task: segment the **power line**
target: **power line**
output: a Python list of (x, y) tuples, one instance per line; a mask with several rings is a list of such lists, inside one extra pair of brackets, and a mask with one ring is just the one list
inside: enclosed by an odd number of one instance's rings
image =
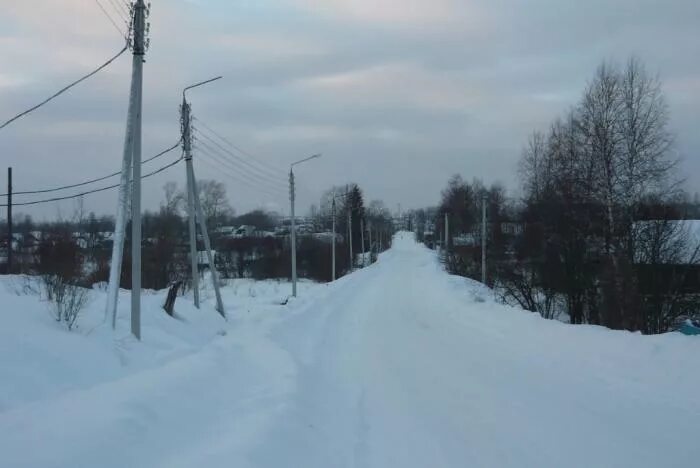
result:
[[(205, 158), (198, 158), (197, 160), (203, 162), (218, 172), (221, 172), (238, 182), (242, 183), (253, 189), (271, 196), (278, 197), (282, 197), (285, 195), (285, 191), (276, 187), (273, 188), (268, 186), (257, 184), (250, 180), (242, 177), (240, 173), (236, 172), (238, 170), (226, 165), (222, 166), (222, 161), (213, 155), (200, 149), (200, 153)], [(211, 158), (213, 160), (208, 160), (207, 158)]]
[(204, 133), (195, 128), (197, 131), (197, 135), (202, 137), (217, 148), (213, 148), (199, 139), (200, 142), (212, 151), (214, 151), (222, 155), (227, 161), (232, 159), (245, 166), (256, 175), (264, 179), (269, 180), (275, 183), (284, 183), (286, 179), (276, 174), (267, 173), (262, 170), (245, 159), (237, 155), (221, 145), (217, 142), (209, 137)]
[(244, 179), (232, 172), (228, 172), (228, 170), (222, 167), (216, 163), (203, 158), (197, 160), (203, 162), (208, 166), (213, 169), (217, 171), (217, 173), (222, 173), (238, 182), (239, 182), (263, 194), (268, 195), (277, 199), (284, 196), (283, 194), (277, 193), (260, 186), (256, 185), (245, 179)]
[(129, 22), (127, 18), (130, 18), (131, 14), (130, 13), (125, 6), (126, 5), (122, 3), (118, 0), (109, 0), (110, 3), (113, 7), (119, 16), (127, 23)]
[[(204, 128), (219, 139), (241, 153), (248, 156), (254, 161), (261, 165), (268, 172), (263, 172), (262, 169), (251, 165), (244, 159), (228, 150), (215, 141), (199, 128), (193, 127), (199, 134), (219, 148), (218, 155), (222, 151), (248, 166), (258, 170), (259, 173), (264, 175), (264, 179), (274, 183), (276, 187), (279, 184), (287, 184), (287, 176), (285, 172), (269, 164), (237, 146), (220, 134), (214, 130), (199, 118), (193, 116), (192, 119), (197, 121)], [(296, 183), (296, 187), (299, 192), (303, 192), (310, 193), (310, 190), (303, 184)], [(210, 150), (213, 148), (207, 146)], [(204, 142), (199, 142), (204, 145)]]
[(38, 104), (18, 114), (0, 125), (0, 130), (22, 117), (36, 110), (80, 83), (96, 74), (111, 64), (115, 60), (128, 50), (128, 44), (127, 43), (118, 53), (94, 70), (68, 85)]
[(271, 190), (283, 193), (287, 192), (285, 190), (280, 188), (280, 184), (275, 182), (263, 179), (255, 179), (254, 175), (249, 173), (225, 159), (215, 153), (212, 153), (202, 149), (201, 147), (197, 147), (198, 151), (205, 156), (215, 160), (224, 167), (234, 172), (239, 177), (247, 183), (254, 184), (253, 187), (261, 185)]
[[(121, 170), (108, 175), (92, 179), (82, 182), (49, 189), (21, 191), (13, 192), (13, 195), (20, 195), (39, 194), (60, 191), (83, 186), (102, 181), (116, 176), (121, 174)], [(180, 146), (181, 140), (179, 140), (174, 145), (147, 159), (142, 161), (142, 165), (165, 155), (174, 150)], [(1, 193), (0, 197), (5, 197), (9, 195), (6, 193)]]
[[(13, 203), (12, 206), (25, 206), (34, 205), (77, 198), (87, 195), (105, 191), (119, 187), (120, 183), (112, 185), (68, 196), (49, 198), (51, 199), (46, 199), (20, 203)], [(160, 168), (142, 176), (141, 179), (147, 178), (162, 172), (174, 166), (184, 159), (182, 156), (180, 158)], [(0, 207), (7, 207), (7, 204), (0, 204)]]
[(197, 128), (193, 127), (198, 134), (218, 148), (216, 151), (226, 154), (227, 159), (232, 158), (248, 167), (252, 170), (264, 177), (272, 179), (276, 181), (282, 181), (286, 180), (284, 172), (277, 170), (278, 171), (273, 171), (262, 166), (257, 166), (253, 164), (248, 160), (231, 151), (223, 146), (204, 132)]
[[(122, 37), (126, 38), (126, 33), (120, 28), (112, 17), (109, 13), (104, 7), (101, 3), (100, 0), (95, 0), (95, 2), (110, 22), (119, 33)], [(118, 10), (116, 14), (119, 14)], [(114, 4), (111, 5), (114, 7)]]
[(236, 172), (240, 172), (245, 176), (253, 179), (259, 183), (266, 184), (277, 189), (280, 185), (284, 185), (285, 182), (266, 178), (254, 173), (248, 171), (233, 161), (227, 159), (222, 156), (215, 150), (202, 141), (198, 141), (198, 149), (211, 157), (215, 158), (220, 162)]
[(225, 143), (242, 154), (251, 158), (258, 163), (263, 167), (272, 173), (286, 177), (286, 173), (278, 168), (272, 165), (244, 150), (234, 144), (229, 140), (214, 130), (199, 118), (193, 116), (193, 119), (200, 123), (205, 129)]
[(200, 148), (204, 148), (213, 153), (221, 157), (226, 163), (233, 165), (236, 169), (244, 172), (250, 176), (265, 182), (271, 183), (276, 186), (287, 182), (284, 178), (272, 177), (266, 174), (253, 171), (245, 162), (237, 158), (231, 158), (227, 156), (227, 153), (219, 148), (212, 147), (206, 142), (196, 137), (195, 138)]

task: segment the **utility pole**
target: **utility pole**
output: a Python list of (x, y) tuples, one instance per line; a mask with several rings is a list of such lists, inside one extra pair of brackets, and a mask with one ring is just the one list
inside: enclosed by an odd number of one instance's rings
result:
[(366, 265), (366, 257), (364, 235), (365, 234), (364, 227), (364, 220), (362, 217), (360, 220), (361, 246), (362, 252), (362, 267), (364, 268)]
[(350, 271), (352, 271), (354, 267), (353, 249), (352, 228), (352, 204), (350, 203), (350, 199), (348, 189), (346, 185), (346, 200), (348, 223), (348, 234), (349, 244), (350, 266)]
[(486, 285), (486, 245), (487, 241), (486, 218), (486, 208), (487, 196), (485, 192), (482, 197), (482, 257), (481, 261), (482, 277), (482, 283)]
[(131, 331), (138, 340), (141, 336), (140, 327), (141, 245), (141, 215), (140, 211), (141, 157), (142, 91), (143, 83), (143, 70), (144, 56), (148, 45), (146, 20), (147, 10), (143, 0), (137, 0), (133, 9), (132, 25), (133, 37), (129, 38), (133, 52), (131, 85), (121, 173), (115, 229), (109, 279), (106, 316), (112, 315), (112, 328), (116, 328), (116, 313), (121, 272), (129, 198), (129, 185), (131, 179), (132, 241), (132, 290)]
[(372, 262), (372, 254), (373, 250), (372, 237), (372, 229), (371, 222), (372, 221), (368, 222), (368, 229), (369, 241), (370, 261), (370, 265)]
[(198, 254), (196, 242), (196, 226), (195, 203), (194, 199), (197, 194), (192, 188), (193, 182), (189, 174), (193, 174), (191, 147), (191, 108), (186, 99), (184, 91), (181, 109), (182, 133), (182, 140), (185, 157), (186, 167), (187, 197), (189, 238), (193, 298), (195, 307), (200, 309), (198, 277)]
[(217, 271), (206, 224), (206, 220), (203, 214), (193, 166), (193, 162), (191, 146), (192, 139), (191, 114), (191, 107), (186, 98), (186, 91), (223, 78), (219, 76), (214, 78), (194, 84), (183, 89), (183, 100), (181, 108), (181, 116), (183, 147), (185, 155), (188, 197), (188, 213), (192, 280), (193, 296), (196, 308), (200, 307), (198, 268), (198, 251), (196, 241), (196, 220), (199, 222), (212, 279), (217, 303), (216, 310), (226, 319), (226, 314), (221, 296)]
[(447, 212), (446, 211), (444, 218), (444, 227), (445, 231), (444, 242), (445, 253), (447, 253), (449, 244), (449, 217)]
[(132, 158), (132, 197), (131, 202), (132, 224), (132, 281), (131, 310), (131, 332), (137, 339), (141, 339), (141, 327), (140, 322), (141, 310), (141, 246), (142, 232), (141, 209), (141, 168), (142, 120), (143, 58), (145, 54), (146, 44), (145, 36), (146, 32), (146, 7), (143, 0), (137, 0), (135, 7), (134, 28), (134, 64), (136, 68), (136, 106), (134, 118)]
[(332, 239), (332, 281), (336, 281), (336, 205), (335, 194), (333, 194), (332, 207), (332, 230), (333, 234)]
[(291, 215), (291, 252), (292, 274), (292, 293), (293, 297), (297, 297), (297, 275), (296, 240), (295, 217), (295, 181), (293, 169), (295, 165), (301, 164), (310, 160), (321, 157), (321, 154), (319, 153), (295, 162), (290, 165), (290, 177), (289, 175), (290, 189)]
[(13, 234), (12, 211), (12, 167), (8, 167), (7, 212), (7, 227), (8, 231), (7, 236), (7, 275), (12, 274), (13, 260), (12, 256), (13, 250)]
[[(194, 198), (197, 217), (203, 237), (205, 249), (214, 287), (217, 304), (216, 310), (221, 314), (223, 318), (226, 318), (226, 313), (224, 308), (220, 291), (218, 275), (216, 268), (210, 240), (206, 224), (206, 220), (203, 214), (200, 201), (198, 196), (195, 196)], [(190, 166), (191, 189), (196, 193), (197, 189), (193, 168)]]
[(289, 177), (290, 189), (291, 217), (291, 257), (292, 279), (292, 296), (297, 298), (297, 277), (296, 240), (295, 217), (295, 184), (293, 168), (290, 168), (290, 173)]

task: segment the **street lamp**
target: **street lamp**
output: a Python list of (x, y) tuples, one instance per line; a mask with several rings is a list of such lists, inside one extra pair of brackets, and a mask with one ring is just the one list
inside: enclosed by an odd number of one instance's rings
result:
[(196, 180), (193, 167), (191, 142), (192, 144), (191, 108), (185, 96), (188, 90), (219, 80), (221, 76), (217, 77), (194, 84), (183, 89), (183, 99), (181, 109), (182, 141), (186, 165), (187, 188), (188, 219), (193, 297), (196, 308), (200, 307), (198, 276), (198, 253), (196, 245), (196, 222), (199, 222), (216, 297), (217, 305), (216, 310), (225, 318), (225, 312), (220, 292), (218, 277), (216, 270), (211, 244), (206, 225), (206, 221), (202, 212), (201, 203), (199, 199)]
[(291, 253), (292, 279), (292, 293), (293, 297), (297, 297), (297, 279), (296, 256), (296, 240), (295, 217), (295, 186), (294, 171), (293, 173), (294, 166), (298, 165), (313, 159), (323, 156), (319, 153), (295, 162), (290, 165), (290, 173), (289, 177), (290, 185), (291, 220), (291, 242), (292, 246)]
[(193, 84), (184, 88), (182, 92), (181, 120), (182, 128), (182, 142), (186, 165), (187, 194), (189, 239), (193, 297), (194, 303), (196, 308), (200, 308), (198, 276), (198, 255), (196, 245), (196, 238), (195, 193), (192, 189), (193, 182), (190, 177), (193, 172), (191, 146), (192, 141), (191, 134), (191, 121), (190, 106), (186, 98), (187, 91), (218, 80), (223, 77), (218, 76), (217, 77)]

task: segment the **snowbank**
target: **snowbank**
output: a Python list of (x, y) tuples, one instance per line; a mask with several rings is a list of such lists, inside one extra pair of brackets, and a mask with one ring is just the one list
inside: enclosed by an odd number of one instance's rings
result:
[(17, 295), (6, 279), (0, 288), (0, 450), (0, 465), (11, 467), (306, 467), (558, 467), (695, 467), (700, 457), (696, 434), (700, 423), (700, 339), (676, 334), (649, 337), (591, 326), (571, 326), (497, 303), (484, 285), (445, 274), (433, 252), (415, 243), (410, 234), (400, 234), (376, 263), (328, 285), (301, 282), (298, 299), (288, 300), (289, 284), (275, 282), (234, 281), (222, 290), (230, 319), (226, 322), (213, 310), (213, 294), (205, 285), (203, 309), (195, 310), (188, 298), (178, 298), (175, 320), (160, 310), (165, 292), (150, 292), (143, 298), (143, 342), (135, 342), (128, 334), (128, 293), (121, 295), (117, 333), (102, 323), (104, 293), (96, 291), (77, 332), (67, 332), (53, 321), (37, 297)]

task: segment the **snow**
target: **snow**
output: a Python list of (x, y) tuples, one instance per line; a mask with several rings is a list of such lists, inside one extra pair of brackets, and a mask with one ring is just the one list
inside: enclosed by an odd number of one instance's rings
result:
[(378, 262), (328, 285), (301, 282), (298, 297), (281, 306), (291, 290), (286, 282), (237, 280), (222, 289), (230, 321), (225, 321), (215, 312), (212, 291), (205, 290), (202, 310), (195, 309), (188, 298), (177, 298), (175, 320), (159, 310), (166, 292), (150, 292), (144, 299), (143, 342), (128, 337), (128, 293), (122, 291), (117, 333), (102, 323), (105, 294), (97, 289), (76, 333), (62, 330), (35, 296), (16, 295), (18, 277), (0, 284), (0, 354), (0, 465), (16, 467), (232, 467), (523, 467), (657, 466), (695, 467), (700, 456), (696, 433), (700, 424), (700, 339), (675, 333), (650, 337), (589, 326), (570, 326), (497, 303), (485, 286), (444, 273), (433, 252), (415, 243), (410, 234), (402, 233)]

